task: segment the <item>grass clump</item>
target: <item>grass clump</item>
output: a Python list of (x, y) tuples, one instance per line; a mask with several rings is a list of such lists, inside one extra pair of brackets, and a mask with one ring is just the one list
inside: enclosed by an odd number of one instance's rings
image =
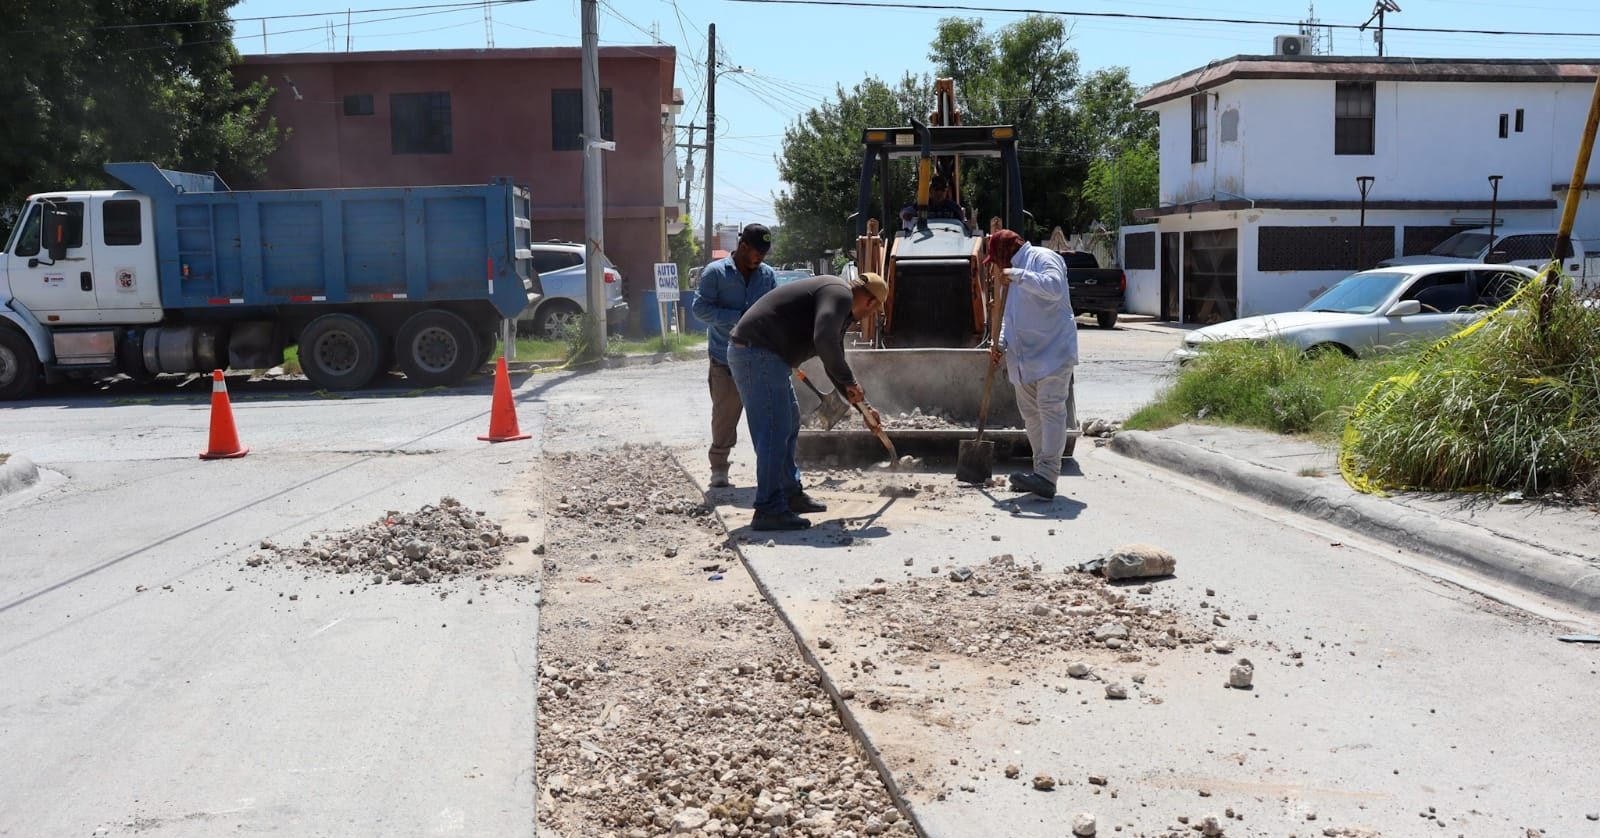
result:
[(1350, 452), (1367, 475), (1387, 487), (1432, 490), (1516, 490), (1529, 494), (1566, 491), (1586, 500), (1600, 500), (1600, 307), (1569, 288), (1554, 291), (1545, 328), (1539, 326), (1536, 294), (1518, 310), (1509, 310), (1477, 330), (1419, 361), (1415, 380), (1373, 400), (1375, 406), (1354, 420)]
[(1124, 426), (1133, 429), (1156, 429), (1193, 421), (1259, 428), (1281, 433), (1334, 436), (1342, 429), (1345, 412), (1365, 395), (1375, 381), (1391, 373), (1409, 353), (1392, 354), (1379, 359), (1355, 360), (1335, 351), (1307, 353), (1289, 342), (1224, 341), (1209, 347), (1201, 357), (1186, 364), (1156, 400), (1133, 414)]

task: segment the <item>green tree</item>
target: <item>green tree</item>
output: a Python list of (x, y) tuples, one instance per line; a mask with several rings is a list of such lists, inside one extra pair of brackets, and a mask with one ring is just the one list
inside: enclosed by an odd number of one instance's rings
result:
[[(889, 127), (907, 124), (912, 116), (924, 117), (931, 106), (931, 86), (927, 78), (907, 74), (894, 86), (869, 76), (848, 91), (838, 86), (834, 98), (811, 109), (786, 130), (778, 163), (780, 177), (789, 185), (775, 199), (775, 208), (783, 231), (768, 259), (778, 264), (820, 258), (826, 250), (853, 246), (853, 234), (848, 226), (848, 217), (856, 211), (863, 131), (870, 127)], [(869, 210), (872, 217), (886, 218), (876, 201)]]
[(1146, 138), (1116, 154), (1098, 158), (1091, 163), (1088, 180), (1084, 185), (1083, 196), (1094, 218), (1113, 230), (1134, 222), (1134, 209), (1156, 207), (1159, 191), (1159, 169), (1157, 143), (1153, 138)]
[(685, 213), (680, 220), (686, 225), (678, 233), (669, 237), (669, 258), (678, 266), (679, 283), (681, 288), (692, 288), (697, 284), (699, 277), (691, 272), (693, 268), (702, 265), (701, 256), (701, 246), (698, 231), (690, 217)]
[(271, 90), (264, 80), (238, 87), (231, 72), (238, 59), (227, 14), (238, 0), (58, 0), (50, 3), (9, 3), (6, 31), (0, 37), (0, 105), (7, 117), (0, 121), (0, 202), (13, 209), (31, 191), (106, 185), (101, 165), (112, 160), (150, 160), (169, 167), (216, 171), (226, 179), (248, 180), (264, 174), (265, 159), (280, 139), (276, 124), (264, 115)]

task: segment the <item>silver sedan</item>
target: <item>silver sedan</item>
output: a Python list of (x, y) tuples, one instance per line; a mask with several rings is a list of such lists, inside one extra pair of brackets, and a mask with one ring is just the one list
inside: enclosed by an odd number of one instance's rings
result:
[(1306, 351), (1338, 351), (1355, 358), (1406, 342), (1442, 338), (1478, 319), (1509, 298), (1537, 273), (1527, 268), (1505, 265), (1451, 263), (1396, 266), (1359, 272), (1341, 280), (1298, 311), (1242, 318), (1190, 331), (1172, 357), (1181, 363), (1199, 356), (1206, 344), (1233, 340), (1284, 340)]

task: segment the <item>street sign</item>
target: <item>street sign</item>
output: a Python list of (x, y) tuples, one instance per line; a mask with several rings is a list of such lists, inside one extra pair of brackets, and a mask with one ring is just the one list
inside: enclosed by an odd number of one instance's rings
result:
[(678, 279), (678, 267), (676, 263), (655, 263), (654, 267), (656, 283), (657, 303), (677, 302), (680, 300)]

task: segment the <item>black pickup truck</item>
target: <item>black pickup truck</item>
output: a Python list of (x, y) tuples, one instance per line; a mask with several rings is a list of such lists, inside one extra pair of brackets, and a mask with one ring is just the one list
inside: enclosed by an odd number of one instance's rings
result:
[(1123, 305), (1126, 282), (1124, 271), (1118, 268), (1101, 268), (1093, 254), (1079, 251), (1058, 251), (1065, 261), (1072, 304), (1076, 315), (1094, 314), (1098, 327), (1109, 330), (1115, 326), (1119, 311)]

